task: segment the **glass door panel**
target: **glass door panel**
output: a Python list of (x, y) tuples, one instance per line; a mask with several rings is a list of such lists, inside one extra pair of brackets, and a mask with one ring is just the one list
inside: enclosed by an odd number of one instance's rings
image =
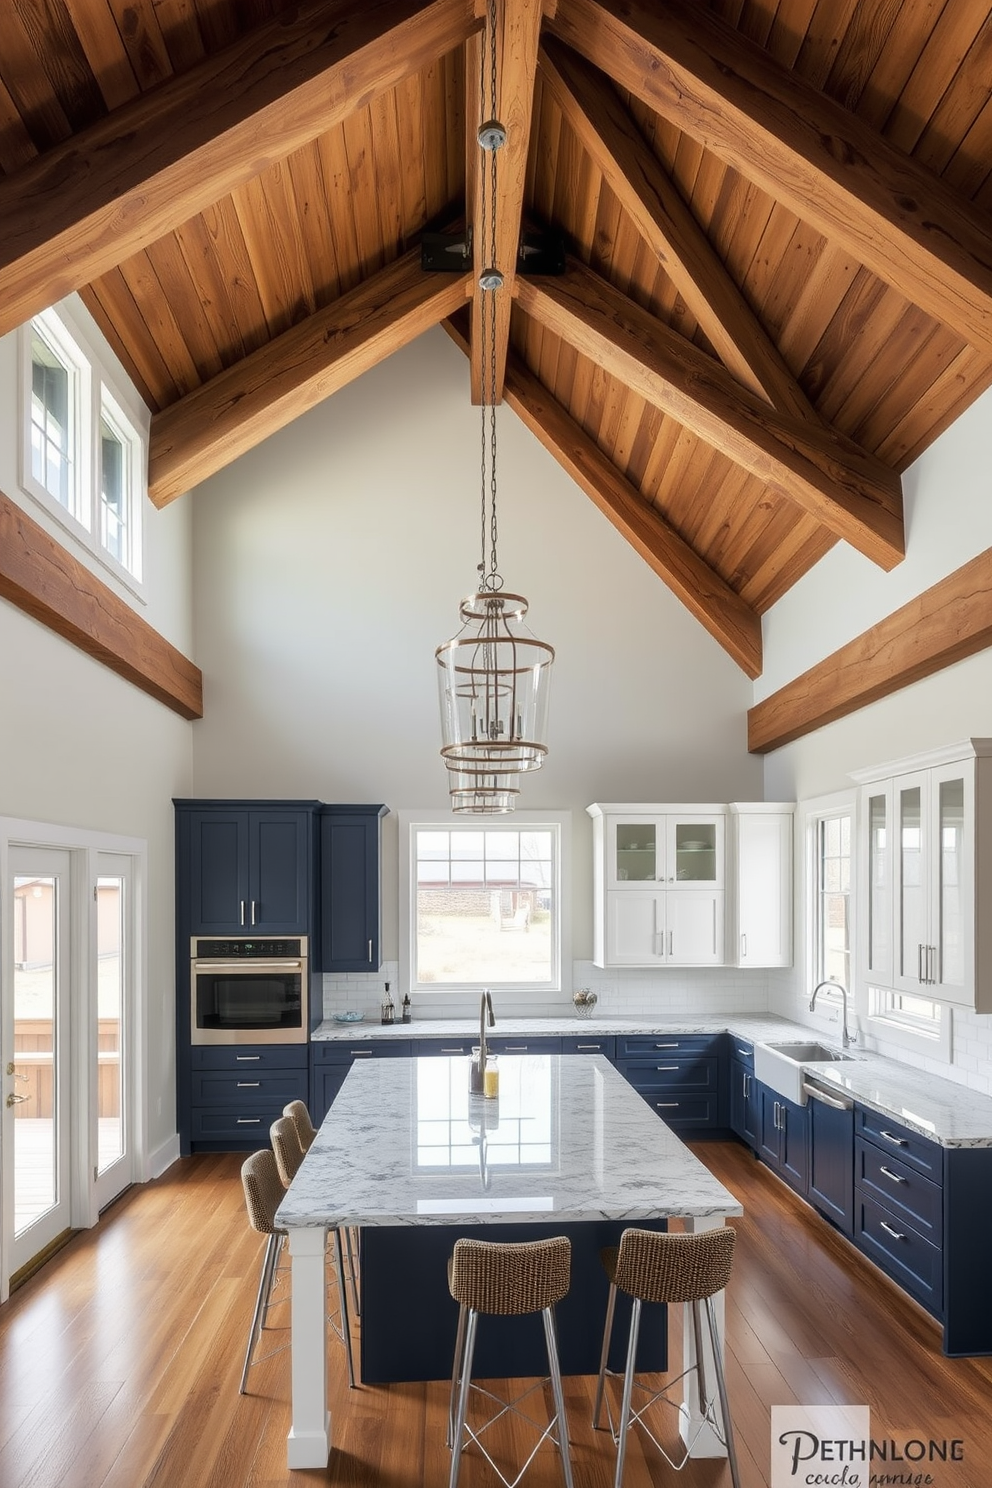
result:
[(923, 790), (921, 784), (901, 787), (898, 792), (898, 860), (899, 864), (897, 964), (896, 979), (898, 983), (920, 985), (923, 948), (928, 940), (925, 865), (923, 850)]
[(614, 871), (616, 884), (655, 882), (663, 876), (662, 843), (659, 835), (660, 823), (651, 821), (618, 820), (615, 825), (615, 842)]
[(889, 802), (885, 793), (868, 797), (867, 813), (868, 823), (868, 894), (867, 969), (869, 974), (884, 981), (891, 975), (891, 952), (892, 906), (891, 884)]
[(674, 829), (675, 851), (675, 881), (714, 884), (718, 881), (718, 832), (716, 822), (676, 822)]
[(965, 979), (965, 919), (962, 887), (965, 819), (965, 802), (964, 779), (941, 780), (938, 789), (939, 894), (937, 910), (939, 923), (936, 928), (936, 965), (930, 965), (931, 980), (946, 986), (963, 986)]
[(97, 1035), (98, 1175), (124, 1154), (122, 1037), (124, 1000), (124, 882), (118, 877), (99, 877), (97, 887), (97, 950), (98, 982)]

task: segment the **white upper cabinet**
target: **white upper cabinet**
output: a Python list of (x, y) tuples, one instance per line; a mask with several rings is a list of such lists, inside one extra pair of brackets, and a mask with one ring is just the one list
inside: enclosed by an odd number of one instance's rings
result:
[(855, 774), (860, 786), (859, 832), (865, 887), (861, 896), (863, 927), (859, 942), (860, 973), (871, 985), (983, 1011), (992, 1011), (992, 915), (978, 915), (979, 894), (992, 887), (992, 740), (977, 739), (940, 751)]
[(606, 869), (608, 889), (630, 890), (649, 883), (674, 889), (722, 888), (724, 883), (725, 847), (725, 819), (723, 808), (712, 807), (636, 808), (606, 816)]
[(732, 871), (728, 898), (732, 906), (729, 961), (741, 967), (779, 967), (792, 965), (793, 947), (793, 857), (794, 807), (792, 803), (732, 803), (729, 808)]

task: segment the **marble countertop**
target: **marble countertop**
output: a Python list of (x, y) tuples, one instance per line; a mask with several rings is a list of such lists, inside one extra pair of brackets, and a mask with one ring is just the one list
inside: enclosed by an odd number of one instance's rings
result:
[(277, 1223), (286, 1228), (341, 1225), (380, 1226), (545, 1221), (637, 1220), (667, 1217), (723, 1217), (743, 1213), (740, 1203), (653, 1112), (603, 1056), (536, 1055), (500, 1056), (500, 1087), (497, 1101), (468, 1093), (468, 1062), (464, 1056), (382, 1059), (354, 1065), (278, 1210)]
[[(853, 1059), (840, 1064), (812, 1063), (804, 1066), (820, 1080), (883, 1115), (887, 1115), (945, 1147), (992, 1147), (992, 1099), (960, 1084), (890, 1058), (852, 1048)], [(772, 1040), (821, 1038), (810, 1027), (767, 1013), (682, 1015), (654, 1019), (646, 1016), (619, 1019), (602, 1017), (500, 1018), (493, 1036), (566, 1035), (617, 1036), (644, 1034), (725, 1032), (751, 1042)], [(463, 1037), (478, 1033), (477, 1019), (445, 1019), (384, 1026), (372, 1023), (340, 1024), (325, 1021), (312, 1035), (313, 1040), (354, 1042), (435, 1037)]]

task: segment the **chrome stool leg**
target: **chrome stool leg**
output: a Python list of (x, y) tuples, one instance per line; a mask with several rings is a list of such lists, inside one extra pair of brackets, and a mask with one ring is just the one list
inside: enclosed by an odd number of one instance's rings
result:
[(555, 1411), (554, 1423), (557, 1427), (558, 1435), (557, 1440), (561, 1456), (563, 1472), (566, 1488), (573, 1488), (573, 1484), (568, 1433), (557, 1339), (557, 1331), (553, 1312), (551, 1308), (547, 1308), (542, 1311)]
[(243, 1395), (246, 1391), (247, 1380), (253, 1353), (264, 1325), (265, 1317), (267, 1313), (278, 1251), (283, 1237), (274, 1231), (268, 1235), (260, 1273), (259, 1283), (240, 1384), (239, 1393)]
[(594, 1429), (599, 1429), (609, 1351), (612, 1334), (616, 1297), (616, 1285), (611, 1283), (609, 1290), (602, 1348), (592, 1422)]
[(458, 1381), (458, 1401), (453, 1436), (451, 1469), (449, 1479), (449, 1488), (457, 1488), (464, 1438), (464, 1431), (470, 1386), (472, 1361), (474, 1352), (478, 1314), (472, 1309), (466, 1309), (467, 1314), (462, 1342), (463, 1351), (461, 1361), (460, 1377)]

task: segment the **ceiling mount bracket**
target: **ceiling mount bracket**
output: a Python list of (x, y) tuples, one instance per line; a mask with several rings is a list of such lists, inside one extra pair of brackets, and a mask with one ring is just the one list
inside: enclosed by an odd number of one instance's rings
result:
[(421, 267), (425, 272), (442, 273), (463, 273), (471, 266), (472, 254), (472, 228), (467, 228), (458, 233), (426, 232), (421, 235)]

